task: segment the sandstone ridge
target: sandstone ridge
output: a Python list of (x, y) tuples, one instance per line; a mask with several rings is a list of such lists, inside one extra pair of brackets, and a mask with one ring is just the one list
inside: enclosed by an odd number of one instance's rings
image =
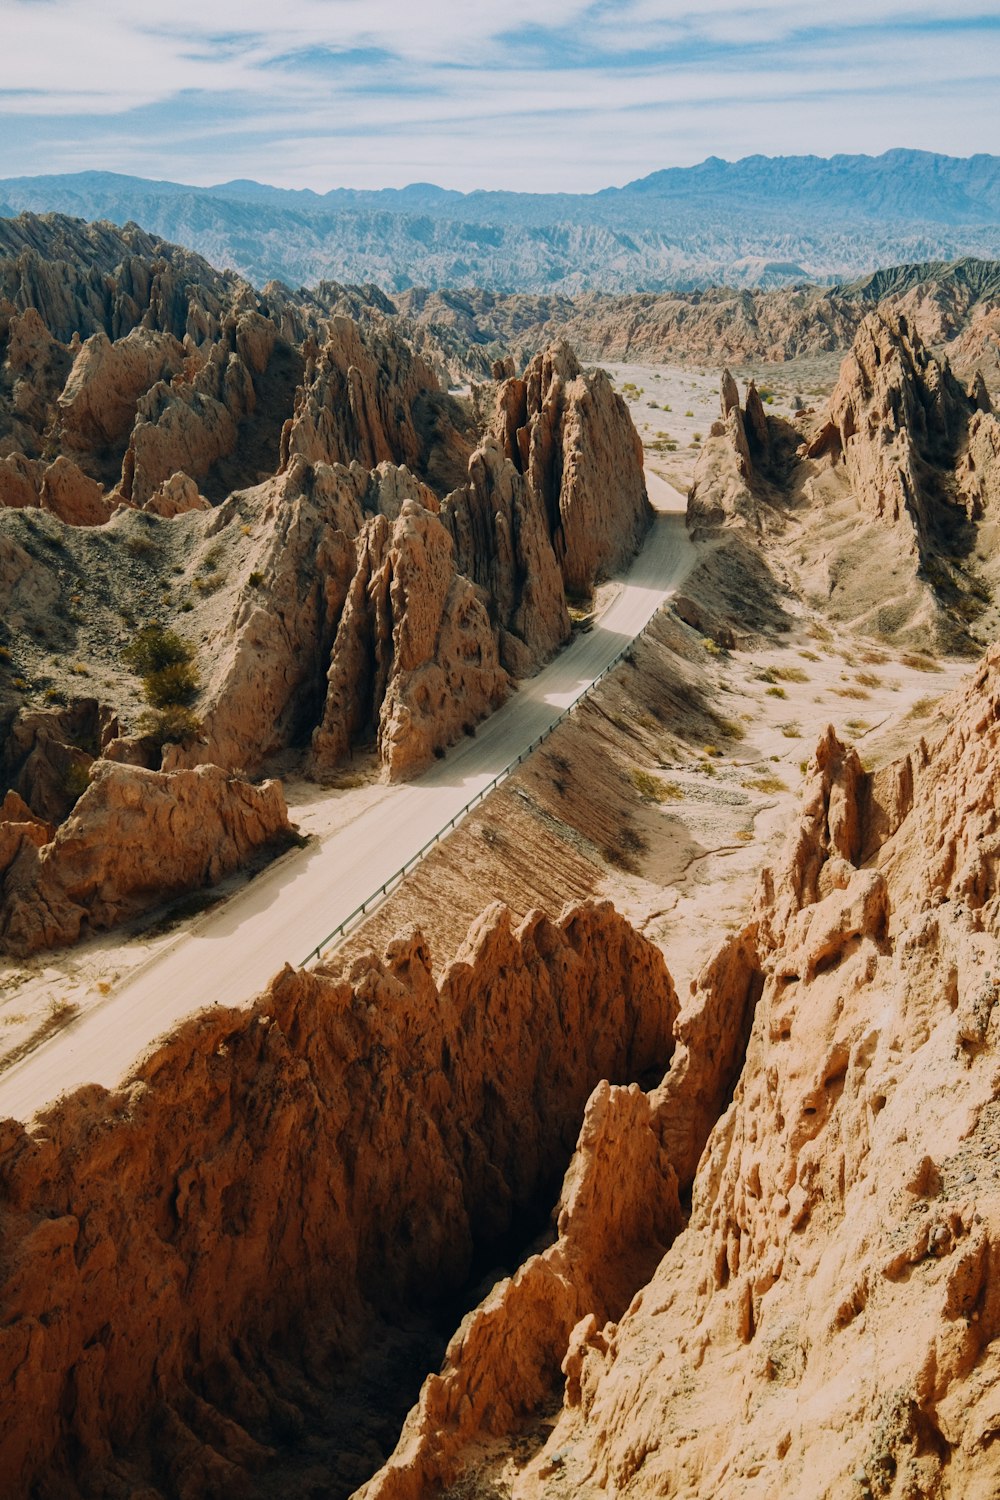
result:
[[(676, 998), (661, 955), (605, 903), (570, 908), (556, 924), (535, 913), (515, 932), (502, 908), (488, 910), (438, 982), (418, 931), (394, 941), (384, 959), (357, 963), (350, 983), (286, 970), (249, 1014), (215, 1010), (197, 1017), (147, 1058), (116, 1093), (87, 1089), (51, 1108), (34, 1129), (3, 1124), (0, 1218), (2, 1414), (0, 1456), (6, 1494), (126, 1492), (169, 1496), (253, 1494), (291, 1454), (284, 1494), (308, 1493), (324, 1471), (324, 1432), (343, 1488), (351, 1464), (371, 1464), (356, 1434), (331, 1432), (316, 1403), (334, 1365), (357, 1359), (366, 1342), (412, 1309), (460, 1287), (476, 1247), (499, 1237), (568, 1159), (587, 1095), (601, 1077), (627, 1082), (669, 1057)], [(293, 1456), (308, 1435), (314, 1458), (303, 1467)]]
[[(635, 1244), (648, 1247), (651, 1204), (668, 1218), (675, 1185), (694, 1178), (690, 1220), (623, 1315), (611, 1314), (578, 1260), (579, 1302), (564, 1293), (557, 1306), (582, 1315), (562, 1347), (563, 1412), (540, 1454), (525, 1469), (505, 1469), (510, 1493), (521, 1500), (560, 1493), (726, 1497), (881, 1495), (989, 1496), (995, 1483), (992, 1443), (1000, 1369), (994, 1349), (1000, 1314), (992, 1270), (1000, 1241), (1000, 1199), (994, 1167), (999, 999), (994, 957), (1000, 932), (1000, 837), (995, 757), (1000, 744), (1000, 649), (994, 648), (955, 700), (943, 735), (875, 776), (828, 730), (809, 767), (800, 816), (776, 868), (763, 872), (751, 921), (720, 952), (682, 1007), (675, 1030), (685, 1040), (659, 1089), (619, 1106), (627, 1123), (610, 1150), (586, 1129), (564, 1193), (592, 1175), (597, 1200), (626, 1203), (634, 1162), (661, 1162), (644, 1180), (646, 1211)], [(531, 1379), (548, 1322), (554, 1251), (524, 1265), (508, 1292), (485, 1303), (454, 1344), (443, 1376), (430, 1378), (391, 1463), (366, 1486), (366, 1499), (433, 1492), (439, 1484), (492, 1473), (461, 1419), (460, 1393), (515, 1416), (545, 1399)], [(502, 1359), (479, 1364), (477, 1333), (484, 1319)], [(564, 1209), (559, 1255), (572, 1251), (572, 1216)], [(735, 1061), (738, 1080), (730, 1097), (725, 1080)], [(612, 1097), (591, 1103), (600, 1120)]]

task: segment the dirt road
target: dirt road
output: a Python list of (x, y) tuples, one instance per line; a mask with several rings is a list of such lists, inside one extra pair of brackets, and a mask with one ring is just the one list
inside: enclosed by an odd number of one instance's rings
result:
[(26, 1119), (59, 1094), (89, 1082), (113, 1087), (142, 1052), (189, 1014), (212, 1004), (233, 1005), (251, 1000), (286, 962), (300, 964), (329, 931), (389, 879), (555, 720), (641, 630), (684, 579), (695, 556), (684, 527), (684, 498), (656, 474), (646, 473), (650, 496), (658, 514), (643, 549), (624, 578), (616, 596), (589, 633), (581, 634), (540, 673), (528, 681), (466, 741), (416, 781), (392, 787), (352, 823), (316, 845), (288, 854), (218, 909), (202, 918), (101, 1002), (53, 1036), (0, 1077), (0, 1115)]

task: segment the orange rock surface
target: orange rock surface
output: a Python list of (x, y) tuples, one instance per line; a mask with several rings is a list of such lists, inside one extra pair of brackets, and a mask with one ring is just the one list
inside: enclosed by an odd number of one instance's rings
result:
[[(317, 1424), (315, 1397), (328, 1369), (408, 1304), (459, 1286), (470, 1267), (474, 1243), (499, 1233), (568, 1157), (587, 1095), (599, 1078), (629, 1080), (669, 1056), (676, 999), (661, 955), (605, 903), (571, 908), (556, 924), (535, 913), (515, 932), (504, 908), (487, 911), (438, 982), (418, 931), (393, 942), (384, 959), (359, 962), (349, 983), (286, 970), (250, 1013), (208, 1011), (147, 1057), (115, 1093), (87, 1089), (49, 1109), (30, 1131), (7, 1121), (0, 1129), (0, 1468), (9, 1500), (32, 1493), (243, 1494), (274, 1467), (277, 1451)], [(308, 1493), (308, 1469), (301, 1490), (292, 1475), (282, 1493)]]
[(69, 817), (41, 847), (30, 836), (4, 872), (0, 908), (0, 947), (17, 955), (78, 940), (82, 927), (105, 928), (187, 890), (215, 882), (247, 862), (252, 853), (289, 830), (283, 792), (275, 780), (255, 786), (212, 765), (168, 774), (97, 759), (90, 765), (91, 780)]
[[(587, 1317), (563, 1346), (564, 1410), (542, 1452), (512, 1481), (514, 1497), (684, 1495), (700, 1500), (870, 1496), (987, 1497), (995, 1493), (1000, 1330), (997, 1060), (1000, 1049), (1000, 807), (996, 770), (1000, 748), (1000, 648), (994, 648), (954, 702), (944, 735), (874, 776), (828, 731), (810, 765), (800, 818), (775, 869), (764, 872), (750, 922), (706, 969), (676, 1022), (681, 1045), (663, 1082), (609, 1151), (585, 1127), (568, 1184), (594, 1173), (597, 1197), (626, 1193), (636, 1152), (649, 1151), (650, 1128), (665, 1156), (644, 1178), (647, 1199), (666, 1209), (696, 1159), (690, 1220), (622, 1315), (612, 1313), (576, 1272)], [(489, 1401), (491, 1373), (458, 1338), (443, 1377), (430, 1377), (395, 1456), (365, 1493), (388, 1497), (433, 1492), (444, 1461), (451, 1479), (479, 1453), (444, 1394), (468, 1386)], [(543, 1336), (549, 1301), (522, 1291), (504, 1318), (498, 1293), (472, 1317), (466, 1337), (491, 1317), (499, 1393), (513, 1417), (541, 1400), (530, 1351)], [(703, 1152), (684, 1126), (693, 1115), (709, 1131)], [(544, 1286), (543, 1267), (529, 1261), (518, 1277)], [(559, 1294), (557, 1326), (573, 1299)]]

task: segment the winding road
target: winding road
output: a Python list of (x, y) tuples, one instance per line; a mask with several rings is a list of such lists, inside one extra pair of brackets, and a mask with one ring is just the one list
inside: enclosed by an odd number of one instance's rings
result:
[(348, 826), (280, 861), (176, 938), (174, 943), (129, 975), (122, 985), (0, 1076), (0, 1115), (26, 1119), (59, 1095), (89, 1082), (113, 1087), (149, 1045), (190, 1014), (211, 1004), (237, 1005), (258, 994), (286, 961), (299, 963), (322, 939), (416, 854), (552, 724), (644, 627), (685, 578), (695, 557), (684, 526), (684, 497), (648, 469), (646, 486), (658, 513), (643, 548), (624, 577), (616, 597), (588, 633), (581, 634), (534, 678), (528, 680), (469, 738), (416, 781), (393, 787)]

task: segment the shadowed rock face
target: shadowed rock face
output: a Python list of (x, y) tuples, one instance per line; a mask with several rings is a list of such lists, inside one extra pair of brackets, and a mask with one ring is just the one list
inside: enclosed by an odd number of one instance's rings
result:
[[(758, 562), (772, 558), (771, 543), (797, 532), (796, 565), (803, 594), (815, 605), (875, 636), (972, 654), (994, 636), (1000, 577), (996, 540), (1000, 517), (1000, 427), (981, 373), (966, 391), (947, 364), (931, 356), (906, 319), (886, 306), (864, 318), (826, 410), (819, 417), (802, 410), (791, 423), (769, 414), (751, 381), (743, 410), (730, 372), (723, 372), (721, 415), (697, 460), (687, 520), (695, 535), (711, 535), (746, 568), (746, 539), (753, 539)], [(775, 579), (787, 569), (778, 560)]]
[(567, 640), (571, 629), (562, 577), (549, 534), (545, 510), (523, 476), (504, 454), (497, 439), (489, 439), (471, 456), (467, 485), (448, 496), (441, 508), (441, 518), (454, 539), (456, 567), (488, 595), (499, 626), (499, 649), (502, 665), (515, 676), (528, 676)]
[[(628, 1080), (669, 1056), (676, 998), (661, 956), (606, 904), (570, 909), (557, 924), (533, 913), (515, 933), (503, 908), (488, 910), (438, 982), (416, 930), (356, 966), (349, 984), (286, 969), (250, 1014), (211, 1012), (191, 1021), (114, 1094), (88, 1089), (52, 1108), (34, 1135), (8, 1121), (0, 1134), (0, 1374), (6, 1394), (0, 1419), (0, 1463), (8, 1496), (145, 1492), (165, 1496), (256, 1494), (289, 1463), (284, 1495), (312, 1493), (316, 1483), (337, 1484), (336, 1457), (323, 1453), (322, 1391), (385, 1325), (446, 1295), (466, 1278), (475, 1246), (488, 1246), (566, 1163), (590, 1088), (601, 1078)], [(317, 1456), (302, 1471), (305, 1442)]]
[[(875, 775), (865, 773), (855, 752), (827, 730), (810, 764), (799, 818), (774, 869), (763, 872), (750, 920), (706, 968), (674, 1025), (678, 1047), (662, 1085), (646, 1096), (613, 1090), (595, 1093), (564, 1192), (558, 1245), (530, 1260), (464, 1323), (441, 1375), (429, 1377), (392, 1461), (365, 1487), (366, 1500), (404, 1500), (470, 1477), (483, 1454), (475, 1428), (512, 1432), (518, 1415), (554, 1398), (561, 1360), (563, 1411), (542, 1451), (512, 1482), (516, 1500), (570, 1493), (649, 1497), (680, 1493), (711, 1500), (788, 1495), (833, 1500), (860, 1488), (881, 1496), (990, 1496), (997, 1480), (993, 1443), (1000, 1376), (1000, 1304), (995, 1273), (1000, 1253), (1000, 1195), (995, 1168), (1000, 1001), (996, 956), (1000, 937), (1000, 648), (994, 647), (953, 702), (943, 736)], [(591, 1205), (621, 1205), (640, 1254), (670, 1230), (674, 1193), (694, 1177), (690, 1220), (624, 1312), (593, 1271), (610, 1235), (576, 1233), (573, 1209), (583, 1182)], [(643, 1184), (643, 1217), (632, 1219), (634, 1172)]]
[(57, 824), (71, 811), (93, 760), (119, 735), (120, 727), (114, 714), (95, 699), (76, 699), (65, 707), (23, 711), (16, 716), (7, 733), (0, 762), (0, 778), (26, 802), (37, 816)]
[[(291, 831), (280, 783), (271, 780), (257, 787), (212, 765), (168, 774), (96, 759), (91, 766), (91, 782), (51, 839), (40, 846), (29, 836), (0, 874), (0, 948), (16, 956), (77, 941), (83, 928), (104, 929), (190, 889), (215, 883), (247, 863), (252, 855)], [(12, 818), (17, 826), (25, 821), (17, 809)]]

